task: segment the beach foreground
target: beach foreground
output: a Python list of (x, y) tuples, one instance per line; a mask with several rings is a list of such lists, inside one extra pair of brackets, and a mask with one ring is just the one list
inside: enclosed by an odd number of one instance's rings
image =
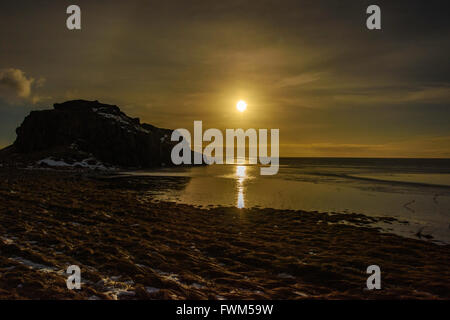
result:
[[(385, 233), (368, 225), (379, 220), (388, 223), (394, 218), (374, 218), (356, 214), (340, 214), (268, 209), (241, 209), (225, 207), (202, 209), (186, 205), (152, 201), (147, 191), (164, 187), (162, 183), (178, 183), (169, 178), (165, 180), (142, 177), (124, 177), (108, 178), (102, 174), (85, 171), (24, 170), (0, 168), (0, 299), (312, 299), (370, 299), (389, 298), (450, 299), (450, 247)], [(381, 290), (366, 290), (366, 270), (369, 265), (378, 265), (381, 269)], [(81, 268), (82, 290), (69, 290), (66, 285), (68, 265), (77, 265)]]

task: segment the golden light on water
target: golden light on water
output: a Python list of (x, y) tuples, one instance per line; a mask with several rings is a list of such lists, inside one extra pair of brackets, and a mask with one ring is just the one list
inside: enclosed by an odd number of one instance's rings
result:
[(243, 112), (246, 110), (247, 106), (246, 102), (242, 100), (240, 100), (239, 102), (238, 100), (236, 107), (238, 111)]
[(236, 169), (236, 175), (238, 178), (238, 180), (242, 179), (243, 180), (239, 182), (241, 182), (245, 179), (246, 175), (246, 167), (244, 166), (237, 166)]
[(246, 166), (236, 166), (237, 187), (237, 208), (243, 208), (245, 207), (244, 194), (244, 187), (243, 183), (247, 176), (246, 175)]

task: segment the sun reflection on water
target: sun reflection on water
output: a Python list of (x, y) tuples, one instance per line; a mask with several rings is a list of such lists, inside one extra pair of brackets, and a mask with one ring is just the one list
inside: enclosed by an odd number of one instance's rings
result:
[(236, 166), (237, 189), (237, 208), (243, 208), (245, 207), (244, 194), (244, 185), (243, 183), (247, 176), (246, 175), (246, 166)]

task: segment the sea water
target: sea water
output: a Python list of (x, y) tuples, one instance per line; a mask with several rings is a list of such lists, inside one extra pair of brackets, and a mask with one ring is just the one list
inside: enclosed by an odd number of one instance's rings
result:
[(432, 235), (434, 240), (450, 243), (450, 159), (358, 159), (336, 158), (285, 158), (280, 160), (279, 174), (272, 176), (262, 176), (257, 165), (217, 165), (183, 168), (172, 168), (132, 173), (137, 175), (182, 177), (185, 184), (182, 188), (170, 189), (151, 194), (153, 200), (168, 201), (205, 207), (214, 206), (234, 206), (240, 208), (254, 207), (344, 213), (360, 213), (372, 216), (387, 216), (408, 221), (408, 225), (394, 224), (390, 226), (381, 226), (387, 231), (413, 237), (419, 232)]

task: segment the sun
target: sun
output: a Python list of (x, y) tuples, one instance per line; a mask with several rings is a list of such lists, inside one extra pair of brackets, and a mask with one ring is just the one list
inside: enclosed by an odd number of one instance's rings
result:
[(242, 100), (241, 100), (237, 102), (236, 107), (238, 111), (243, 112), (246, 110), (247, 106), (246, 102)]

